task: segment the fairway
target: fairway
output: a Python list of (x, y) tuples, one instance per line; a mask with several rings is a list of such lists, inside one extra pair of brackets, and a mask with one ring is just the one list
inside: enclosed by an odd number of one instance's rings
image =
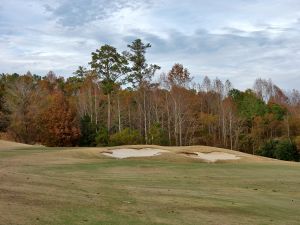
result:
[[(245, 224), (279, 224), (295, 225), (300, 224), (300, 164), (267, 159), (227, 150), (205, 147), (155, 147), (167, 151), (160, 155), (149, 157), (118, 159), (102, 155), (109, 148), (47, 148), (39, 146), (21, 145), (0, 141), (0, 224), (7, 225), (36, 225), (40, 224), (63, 225), (71, 224), (102, 225), (122, 224), (126, 225), (143, 224), (169, 224), (176, 225), (189, 224), (193, 225), (200, 224), (224, 225)], [(189, 152), (213, 152), (215, 151), (236, 154), (241, 158), (239, 160), (219, 161), (211, 163), (187, 156)], [(131, 148), (142, 148), (142, 146), (131, 146)]]

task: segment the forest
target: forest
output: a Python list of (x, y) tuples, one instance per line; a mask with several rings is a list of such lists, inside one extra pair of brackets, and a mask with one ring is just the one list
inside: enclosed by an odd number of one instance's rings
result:
[(63, 147), (76, 146), (108, 146), (141, 144), (175, 146), (203, 145), (220, 147), (285, 160), (299, 161), (300, 137), (300, 93), (296, 90), (283, 90), (270, 80), (258, 79), (254, 81), (253, 87), (244, 91), (235, 89), (232, 83), (228, 80), (224, 82), (217, 78), (204, 77), (203, 81), (197, 83), (191, 76), (189, 70), (179, 63), (175, 63), (168, 73), (160, 73), (160, 67), (147, 61), (146, 54), (151, 45), (138, 39), (127, 45), (127, 51), (121, 52), (109, 45), (104, 45), (92, 53), (88, 68), (81, 66), (69, 77), (58, 76), (51, 71), (43, 77), (29, 72), (23, 75), (15, 73), (9, 74), (0, 73), (0, 130), (2, 138), (30, 144), (40, 144), (52, 147), (57, 146)]

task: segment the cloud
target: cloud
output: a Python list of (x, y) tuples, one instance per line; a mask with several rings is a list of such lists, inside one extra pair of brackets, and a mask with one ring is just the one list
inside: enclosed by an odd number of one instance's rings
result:
[[(163, 69), (166, 71), (176, 62), (184, 63), (199, 80), (205, 75), (213, 77), (217, 76), (224, 79), (229, 78), (241, 88), (245, 88), (250, 87), (255, 78), (262, 77), (267, 78), (271, 78), (281, 86), (297, 88), (297, 84), (287, 78), (287, 76), (296, 79), (299, 75), (300, 55), (300, 33), (295, 33), (291, 30), (274, 36), (271, 31), (266, 30), (257, 32), (243, 32), (238, 30), (224, 29), (227, 31), (223, 34), (217, 33), (212, 33), (206, 30), (197, 30), (194, 34), (188, 35), (173, 30), (168, 32), (170, 38), (164, 39), (149, 33), (144, 33), (140, 31), (134, 31), (154, 46), (151, 52), (151, 59), (157, 63), (163, 65)], [(129, 40), (135, 36), (125, 37), (125, 40)], [(297, 27), (298, 23), (293, 25)], [(292, 38), (290, 36), (294, 33)]]
[(300, 58), (300, 4), (298, 0), (268, 0), (262, 1), (230, 0), (222, 2), (203, 0), (196, 1), (162, 0), (149, 1), (143, 0), (43, 0), (12, 0), (3, 2), (0, 8), (0, 72), (14, 72), (25, 73), (28, 69), (34, 73), (45, 74), (49, 70), (53, 70), (62, 75), (68, 76), (80, 65), (87, 65), (90, 59), (90, 53), (103, 44), (109, 44), (113, 45), (122, 51), (126, 49), (126, 45), (138, 37), (152, 44), (152, 48), (148, 52), (149, 62), (161, 65), (164, 72), (168, 71), (174, 63), (179, 62), (188, 67), (198, 82), (206, 75), (226, 79), (230, 79), (240, 88), (250, 87), (256, 77), (272, 78), (280, 86), (287, 88), (297, 88), (300, 84), (299, 72)]
[(52, 14), (57, 19), (58, 23), (64, 26), (70, 27), (75, 26), (80, 26), (92, 21), (102, 20), (106, 19), (116, 13), (125, 8), (129, 8), (135, 10), (141, 7), (144, 7), (151, 4), (151, 1), (135, 0), (136, 1), (120, 0), (71, 0), (58, 0), (53, 5), (47, 4), (44, 5), (46, 10)]

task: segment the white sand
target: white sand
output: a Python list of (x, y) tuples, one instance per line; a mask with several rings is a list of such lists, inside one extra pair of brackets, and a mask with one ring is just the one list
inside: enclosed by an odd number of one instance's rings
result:
[(103, 155), (120, 159), (128, 158), (133, 157), (149, 157), (161, 155), (161, 153), (167, 152), (169, 151), (159, 149), (145, 148), (141, 149), (119, 149), (111, 150), (107, 152), (104, 152)]
[(198, 155), (188, 155), (193, 158), (197, 158), (202, 159), (208, 162), (215, 162), (221, 160), (237, 160), (241, 158), (237, 156), (236, 155), (222, 152), (216, 152), (206, 153), (196, 152), (194, 153)]

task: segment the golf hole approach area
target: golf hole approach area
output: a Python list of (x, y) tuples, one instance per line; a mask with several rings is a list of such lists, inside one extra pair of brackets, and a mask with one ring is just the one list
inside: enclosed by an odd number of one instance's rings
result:
[(229, 150), (202, 146), (184, 147), (136, 146), (125, 146), (109, 148), (49, 148), (41, 146), (33, 146), (4, 141), (0, 141), (0, 225), (37, 225), (41, 224), (54, 225), (112, 225), (116, 224), (133, 225), (163, 224), (178, 225), (188, 224), (193, 225), (237, 225), (250, 224), (267, 225), (271, 224), (284, 225), (300, 225), (300, 164), (270, 159)]

